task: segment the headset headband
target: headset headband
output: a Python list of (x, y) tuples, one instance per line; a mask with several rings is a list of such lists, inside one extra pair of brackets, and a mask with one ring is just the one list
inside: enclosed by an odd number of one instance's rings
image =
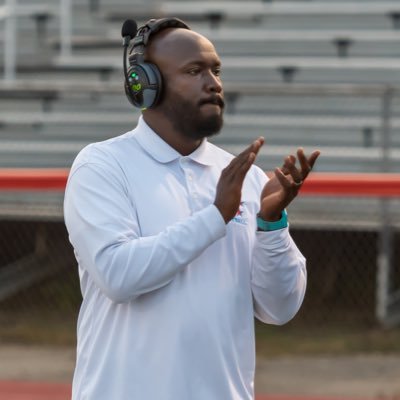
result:
[(190, 27), (180, 19), (174, 17), (170, 18), (154, 19), (149, 20), (146, 24), (140, 27), (133, 41), (132, 47), (131, 47), (129, 60), (133, 62), (137, 62), (140, 60), (135, 60), (137, 55), (142, 56), (144, 52), (144, 48), (147, 44), (151, 35), (153, 35), (162, 30), (168, 28), (181, 28), (190, 30)]

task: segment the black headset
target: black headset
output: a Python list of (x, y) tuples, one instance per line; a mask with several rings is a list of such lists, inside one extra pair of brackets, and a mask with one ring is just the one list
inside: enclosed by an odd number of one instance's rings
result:
[[(136, 23), (130, 20), (125, 21), (122, 31), (122, 35), (124, 39), (123, 45), (125, 46), (124, 57), (125, 92), (130, 103), (134, 106), (143, 110), (154, 107), (160, 100), (163, 86), (161, 73), (156, 65), (144, 61), (144, 56), (145, 48), (151, 36), (164, 29), (169, 28), (179, 28), (190, 29), (190, 27), (178, 18), (170, 17), (172, 18), (152, 19), (136, 31)], [(126, 52), (130, 39), (134, 40), (129, 54), (129, 68), (126, 70)]]

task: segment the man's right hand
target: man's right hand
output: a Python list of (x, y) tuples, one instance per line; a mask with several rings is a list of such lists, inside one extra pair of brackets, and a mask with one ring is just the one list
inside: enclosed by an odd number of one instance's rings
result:
[(242, 187), (245, 177), (252, 164), (253, 164), (260, 149), (264, 142), (264, 138), (261, 137), (256, 140), (246, 149), (232, 160), (227, 167), (223, 169), (217, 185), (216, 194), (214, 205), (217, 207), (225, 221), (226, 224), (235, 216), (240, 204), (241, 199)]

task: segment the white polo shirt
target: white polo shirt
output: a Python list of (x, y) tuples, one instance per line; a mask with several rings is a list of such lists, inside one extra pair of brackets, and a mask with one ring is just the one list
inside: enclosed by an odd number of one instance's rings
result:
[(291, 239), (287, 228), (271, 232), (256, 232), (256, 214), (259, 210), (259, 195), (268, 178), (258, 167), (252, 167), (244, 182), (241, 205), (236, 216), (226, 226), (217, 208), (213, 205), (217, 183), (222, 169), (231, 161), (231, 155), (204, 140), (201, 146), (189, 156), (182, 156), (166, 143), (140, 118), (137, 128), (121, 136), (88, 146), (78, 155), (71, 169), (65, 196), (65, 221), (78, 262), (83, 300), (78, 321), (77, 361), (73, 382), (73, 400), (252, 400), (255, 365), (254, 315), (266, 323), (281, 324), (294, 317), (303, 300), (306, 284), (305, 260)]

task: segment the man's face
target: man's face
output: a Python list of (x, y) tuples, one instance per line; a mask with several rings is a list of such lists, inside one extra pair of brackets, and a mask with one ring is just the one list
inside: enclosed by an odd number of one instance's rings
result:
[(223, 125), (223, 116), (224, 104), (222, 86), (220, 76), (221, 67), (219, 58), (213, 45), (205, 38), (191, 31), (180, 29), (172, 30), (155, 42), (152, 49), (152, 60), (159, 68), (163, 77), (163, 96), (158, 108), (172, 123), (175, 129), (183, 135), (195, 139), (199, 139), (213, 135), (219, 132)]

